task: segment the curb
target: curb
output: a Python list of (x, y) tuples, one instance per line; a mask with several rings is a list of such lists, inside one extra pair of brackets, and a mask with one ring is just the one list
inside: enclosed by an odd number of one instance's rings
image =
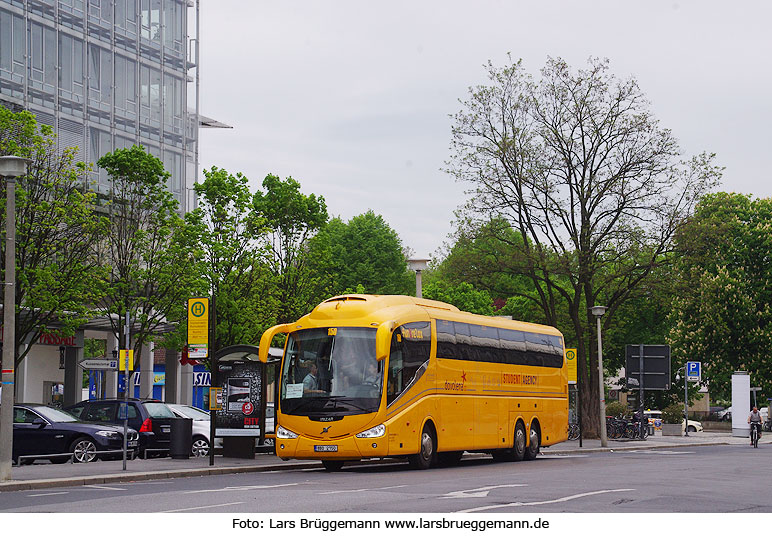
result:
[[(309, 462), (286, 462), (256, 466), (233, 466), (170, 470), (155, 472), (140, 472), (47, 479), (10, 481), (0, 484), (0, 493), (73, 486), (96, 485), (116, 483), (217, 475), (266, 472), (293, 469), (309, 469), (320, 468), (318, 461)], [(729, 445), (731, 442), (717, 441), (707, 442), (670, 445), (664, 445), (660, 444), (649, 447), (644, 445), (589, 448), (545, 450), (543, 454), (556, 455), (568, 455), (580, 453), (592, 453), (605, 452), (683, 448), (717, 445)], [(381, 459), (369, 461), (361, 461), (357, 464), (369, 465), (376, 464), (388, 464), (393, 463), (395, 459)], [(465, 456), (465, 460), (472, 460), (485, 456), (481, 455)]]

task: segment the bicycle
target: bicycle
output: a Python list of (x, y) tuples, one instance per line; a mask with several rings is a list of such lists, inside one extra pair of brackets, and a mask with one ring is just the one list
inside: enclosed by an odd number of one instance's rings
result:
[(760, 432), (761, 424), (753, 422), (755, 423), (751, 423), (751, 443), (754, 448), (758, 448), (758, 441)]
[(628, 422), (623, 419), (612, 417), (607, 417), (607, 437), (610, 439), (617, 439), (623, 436), (625, 428)]
[(578, 423), (570, 423), (568, 427), (568, 440), (576, 440), (579, 438), (580, 434), (580, 428)]
[[(638, 421), (628, 423), (625, 429), (624, 434), (626, 438), (634, 439), (641, 437), (641, 430), (642, 422)], [(643, 439), (646, 439), (649, 435), (648, 424), (643, 424)]]

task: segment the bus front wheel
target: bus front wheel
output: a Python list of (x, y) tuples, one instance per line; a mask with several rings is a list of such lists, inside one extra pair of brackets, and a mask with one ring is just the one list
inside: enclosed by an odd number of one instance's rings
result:
[(421, 440), (419, 453), (409, 456), (408, 459), (411, 467), (415, 469), (424, 470), (430, 468), (433, 464), (436, 454), (436, 443), (432, 428), (428, 424), (424, 426), (421, 436)]

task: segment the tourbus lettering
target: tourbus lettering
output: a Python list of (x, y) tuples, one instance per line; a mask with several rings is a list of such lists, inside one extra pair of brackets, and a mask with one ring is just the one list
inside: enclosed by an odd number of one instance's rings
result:
[(412, 339), (423, 339), (424, 337), (423, 330), (417, 329), (409, 329), (402, 327), (402, 336)]

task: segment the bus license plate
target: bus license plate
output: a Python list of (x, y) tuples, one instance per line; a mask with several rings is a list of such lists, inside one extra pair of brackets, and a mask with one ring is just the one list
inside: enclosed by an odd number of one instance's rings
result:
[(338, 450), (338, 446), (336, 445), (315, 445), (313, 449), (317, 452), (337, 452)]

